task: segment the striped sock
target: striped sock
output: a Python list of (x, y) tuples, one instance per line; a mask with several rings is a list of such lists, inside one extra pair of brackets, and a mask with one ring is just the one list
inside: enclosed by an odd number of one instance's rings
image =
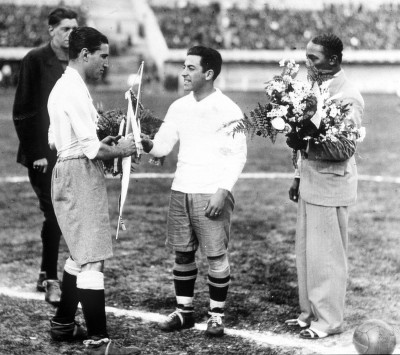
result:
[(87, 328), (89, 338), (108, 338), (105, 309), (104, 275), (100, 272), (88, 270), (90, 271), (84, 271), (78, 274), (77, 279), (77, 288), (79, 300), (81, 304)]
[(69, 257), (66, 261), (64, 268), (62, 283), (62, 290), (60, 302), (55, 315), (52, 320), (56, 322), (62, 324), (66, 324), (71, 323), (75, 320), (75, 315), (79, 302), (77, 290), (77, 276), (81, 270), (80, 266), (77, 264)]
[(193, 308), (193, 304), (194, 288), (198, 272), (196, 261), (188, 264), (179, 264), (175, 263), (173, 269), (173, 274), (175, 290), (176, 297), (177, 303), (179, 308), (186, 308), (188, 309)]
[(210, 297), (210, 308), (211, 312), (223, 313), (223, 309), (224, 309), (230, 282), (230, 274), (224, 276), (222, 272), (221, 275), (216, 275), (217, 273), (213, 271), (213, 276), (209, 274), (208, 277), (208, 281)]

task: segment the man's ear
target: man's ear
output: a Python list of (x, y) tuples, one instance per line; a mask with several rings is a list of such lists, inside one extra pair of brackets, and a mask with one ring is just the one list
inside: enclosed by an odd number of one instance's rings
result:
[(49, 24), (48, 29), (49, 34), (52, 38), (54, 35), (54, 27), (50, 25)]
[(333, 66), (335, 66), (340, 63), (338, 61), (338, 56), (336, 55), (332, 55), (329, 60), (329, 64)]
[(87, 62), (88, 60), (88, 58), (89, 52), (87, 48), (82, 48), (81, 52), (80, 53), (80, 57), (81, 57), (83, 61)]
[(210, 70), (207, 70), (206, 75), (206, 80), (213, 80), (214, 76), (214, 71), (212, 69), (208, 69)]

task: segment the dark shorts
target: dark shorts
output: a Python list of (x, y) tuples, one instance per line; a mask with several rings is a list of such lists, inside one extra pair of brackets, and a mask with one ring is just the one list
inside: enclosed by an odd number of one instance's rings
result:
[(204, 208), (212, 195), (210, 194), (188, 194), (172, 190), (171, 193), (168, 217), (167, 236), (167, 245), (171, 246), (174, 250), (183, 252), (196, 251), (199, 246), (203, 255), (210, 256), (219, 256), (226, 253), (230, 236), (230, 230), (231, 218), (234, 207), (234, 199), (230, 192), (226, 199), (224, 207), (220, 215), (215, 218), (210, 218), (205, 216)]
[(59, 160), (53, 170), (52, 183), (52, 201), (59, 225), (73, 260), (80, 265), (103, 260), (112, 257), (112, 240), (109, 221), (108, 200), (102, 164), (100, 161), (94, 161), (84, 157), (71, 159), (67, 158)]

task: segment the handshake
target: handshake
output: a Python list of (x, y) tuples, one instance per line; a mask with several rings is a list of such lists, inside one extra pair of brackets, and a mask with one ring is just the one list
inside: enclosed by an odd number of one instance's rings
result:
[(138, 157), (143, 149), (147, 154), (151, 150), (153, 146), (153, 142), (149, 138), (147, 135), (141, 134), (141, 140), (139, 143), (135, 143), (134, 135), (130, 133), (125, 137), (121, 137), (120, 135), (116, 136), (108, 136), (101, 141), (101, 143), (114, 148), (116, 157), (126, 157), (136, 155)]

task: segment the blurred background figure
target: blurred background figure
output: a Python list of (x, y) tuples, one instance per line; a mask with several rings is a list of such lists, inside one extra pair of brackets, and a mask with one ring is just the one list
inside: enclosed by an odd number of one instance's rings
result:
[[(47, 109), (47, 103), (49, 95), (55, 83), (61, 76), (67, 66), (68, 60), (69, 35), (73, 28), (77, 27), (77, 13), (72, 10), (63, 8), (57, 8), (48, 14), (48, 31), (51, 38), (50, 42), (38, 48), (31, 50), (23, 59), (21, 64), (13, 109), (13, 119), (16, 131), (20, 142), (16, 161), (28, 169), (29, 180), (39, 200), (40, 208), (44, 216), (44, 220), (41, 232), (42, 246), (42, 257), (39, 276), (37, 282), (36, 290), (46, 292), (45, 300), (55, 306), (60, 302), (60, 287), (57, 272), (58, 255), (61, 232), (53, 208), (51, 200), (51, 179), (52, 171), (56, 161), (57, 155), (56, 151), (51, 151), (48, 145), (48, 139), (49, 117)], [(6, 68), (3, 72), (3, 78), (9, 73)]]
[(8, 64), (4, 64), (1, 69), (1, 79), (2, 77), (1, 84), (2, 86), (7, 87), (11, 86), (12, 82), (12, 70), (10, 65)]

